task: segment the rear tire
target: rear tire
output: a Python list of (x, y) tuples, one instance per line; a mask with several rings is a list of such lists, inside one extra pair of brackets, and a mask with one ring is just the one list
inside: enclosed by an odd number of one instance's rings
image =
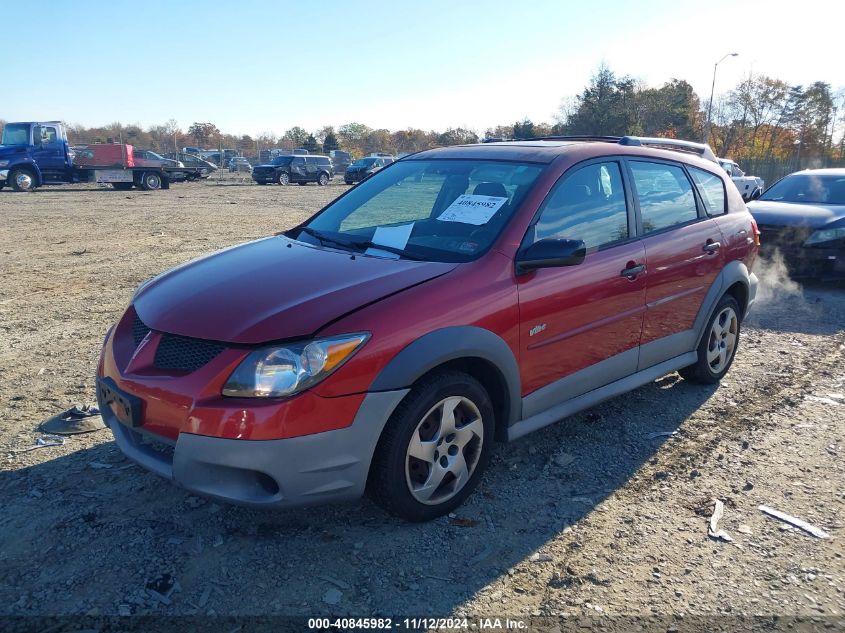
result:
[(495, 415), (489, 395), (480, 383), (471, 376), (458, 371), (447, 371), (424, 378), (409, 392), (390, 417), (375, 449), (368, 479), (368, 493), (375, 502), (390, 513), (409, 521), (427, 521), (448, 513), (460, 506), (477, 485), (491, 457), (494, 437)]
[(740, 317), (741, 311), (736, 299), (732, 295), (726, 294), (719, 300), (708, 322), (701, 340), (697, 349), (698, 358), (696, 363), (680, 370), (680, 374), (685, 380), (700, 384), (715, 384), (719, 382), (729, 369), (734, 359), (739, 343), (741, 321)]
[(15, 168), (9, 171), (7, 182), (11, 183), (13, 190), (19, 192), (27, 192), (35, 190), (38, 187), (35, 173), (29, 169), (25, 168)]
[(162, 188), (162, 178), (157, 172), (143, 172), (140, 179), (141, 183), (141, 188), (146, 191), (152, 191)]

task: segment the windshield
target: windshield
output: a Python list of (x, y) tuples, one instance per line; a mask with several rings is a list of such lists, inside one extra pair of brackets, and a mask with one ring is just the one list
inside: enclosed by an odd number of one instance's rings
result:
[[(418, 160), (398, 162), (374, 175), (331, 204), (302, 227), (288, 232), (290, 237), (311, 243), (362, 251), (365, 255), (412, 258), (431, 261), (460, 262), (473, 260), (487, 250), (506, 225), (543, 169), (541, 165), (514, 162), (467, 160)], [(379, 250), (379, 244), (390, 250)]]
[(833, 204), (841, 205), (845, 204), (845, 174), (840, 175), (792, 174), (777, 182), (761, 196), (760, 200), (800, 203), (810, 203)]
[(363, 159), (359, 159), (353, 162), (351, 166), (360, 167), (370, 167), (376, 162), (376, 158), (365, 158)]
[(272, 160), (271, 164), (276, 166), (289, 164), (292, 160), (293, 157), (289, 156), (285, 156), (283, 157), (278, 157)]
[(29, 144), (29, 124), (8, 124), (4, 127), (2, 141), (1, 145), (25, 145)]

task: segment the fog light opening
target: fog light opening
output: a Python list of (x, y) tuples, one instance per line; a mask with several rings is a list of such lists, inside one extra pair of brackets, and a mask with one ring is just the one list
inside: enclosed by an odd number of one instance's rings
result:
[(260, 487), (270, 496), (274, 496), (279, 493), (280, 489), (279, 485), (273, 478), (266, 474), (261, 472), (256, 472), (255, 474), (256, 480)]

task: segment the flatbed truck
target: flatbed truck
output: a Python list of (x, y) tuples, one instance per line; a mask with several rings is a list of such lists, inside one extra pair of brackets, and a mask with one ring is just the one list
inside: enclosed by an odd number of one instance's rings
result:
[(0, 143), (0, 190), (7, 186), (16, 191), (32, 191), (43, 185), (78, 183), (111, 183), (116, 190), (125, 190), (134, 187), (145, 190), (169, 189), (171, 174), (186, 172), (184, 168), (165, 166), (136, 166), (129, 161), (124, 153), (123, 158), (103, 165), (90, 164), (80, 165), (74, 163), (74, 151), (69, 144), (65, 128), (60, 121), (42, 122), (20, 122), (6, 123)]

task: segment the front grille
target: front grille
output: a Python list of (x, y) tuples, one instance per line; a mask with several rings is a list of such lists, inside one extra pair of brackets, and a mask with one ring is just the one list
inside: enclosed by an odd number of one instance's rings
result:
[(812, 230), (805, 226), (790, 226), (762, 225), (759, 227), (761, 234), (761, 245), (766, 248), (775, 247), (790, 248), (801, 247), (809, 236)]
[(168, 334), (162, 334), (154, 358), (154, 366), (160, 369), (169, 369), (190, 372), (195, 371), (207, 364), (226, 348), (224, 344)]
[(136, 312), (132, 326), (132, 333), (134, 344), (136, 348), (147, 335), (151, 329), (144, 324)]

